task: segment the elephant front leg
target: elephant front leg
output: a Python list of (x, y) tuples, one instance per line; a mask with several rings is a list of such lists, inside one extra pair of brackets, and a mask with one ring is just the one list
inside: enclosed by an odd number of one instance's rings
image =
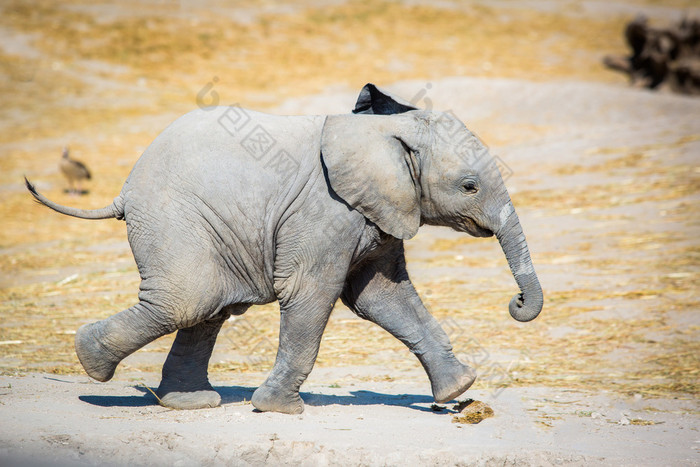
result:
[(394, 284), (388, 281), (381, 288), (381, 294), (373, 294), (372, 287), (366, 287), (357, 297), (347, 294), (343, 297), (346, 304), (361, 317), (377, 324), (405, 344), (418, 359), (429, 377), (434, 398), (439, 403), (448, 402), (466, 391), (476, 379), (476, 372), (470, 367), (461, 363), (454, 355), (448, 337), (439, 324), (423, 305), (409, 281)]
[(194, 409), (216, 407), (221, 403), (221, 397), (213, 388), (208, 379), (208, 364), (219, 332), (223, 324), (231, 314), (242, 314), (246, 309), (223, 308), (215, 318), (199, 323), (194, 326), (179, 330), (162, 370), (162, 379), (159, 387), (156, 392), (161, 405), (177, 409)]
[(437, 321), (426, 309), (408, 278), (401, 245), (394, 248), (392, 253), (368, 264), (355, 271), (346, 284), (342, 299), (358, 316), (376, 323), (404, 343), (417, 357), (428, 375), (435, 400), (440, 403), (452, 400), (467, 390), (473, 383), (476, 378), (476, 373), (472, 368), (459, 362), (454, 354), (448, 337)]
[(322, 335), (337, 297), (326, 297), (322, 294), (311, 300), (301, 300), (295, 304), (283, 305), (281, 312), (279, 346), (274, 367), (266, 380), (254, 393), (251, 401), (254, 407), (261, 411), (271, 411), (292, 414), (303, 413), (304, 405), (298, 390), (313, 368), (319, 349)]

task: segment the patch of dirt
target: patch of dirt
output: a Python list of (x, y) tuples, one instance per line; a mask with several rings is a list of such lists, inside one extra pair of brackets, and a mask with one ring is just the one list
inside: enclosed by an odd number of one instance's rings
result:
[(453, 410), (457, 411), (458, 415), (453, 416), (452, 421), (454, 423), (471, 424), (477, 424), (485, 419), (494, 417), (494, 410), (483, 402), (471, 399), (468, 399), (460, 402), (454, 406)]

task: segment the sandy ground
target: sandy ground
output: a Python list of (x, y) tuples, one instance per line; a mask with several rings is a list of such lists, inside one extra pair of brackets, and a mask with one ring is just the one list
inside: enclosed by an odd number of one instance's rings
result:
[[(16, 12), (0, 17), (0, 94), (7, 104), (0, 109), (0, 429), (0, 465), (449, 465), (700, 465), (700, 129), (700, 100), (630, 88), (621, 78), (600, 68), (600, 55), (622, 52), (620, 25), (638, 10), (663, 19), (678, 18), (690, 2), (589, 1), (441, 2), (438, 15), (420, 3), (300, 2), (282, 9), (263, 3), (249, 8), (154, 2), (140, 8), (66, 1), (62, 5), (7, 3)], [(507, 302), (517, 289), (496, 239), (473, 239), (444, 228), (424, 227), (406, 245), (409, 272), (425, 303), (447, 331), (459, 358), (477, 368), (479, 379), (464, 396), (488, 403), (495, 415), (475, 425), (453, 423), (452, 403), (434, 412), (427, 379), (415, 358), (390, 336), (338, 305), (332, 314), (315, 368), (302, 390), (307, 410), (300, 416), (256, 413), (247, 401), (265, 377), (276, 348), (278, 312), (275, 306), (258, 307), (224, 325), (211, 362), (210, 378), (224, 400), (220, 408), (197, 411), (173, 411), (159, 406), (146, 387), (154, 388), (173, 336), (165, 336), (124, 360), (111, 383), (96, 383), (83, 374), (71, 345), (76, 328), (133, 304), (139, 278), (120, 221), (89, 222), (53, 215), (32, 203), (21, 182), (26, 173), (41, 190), (65, 204), (96, 208), (111, 201), (138, 155), (170, 121), (198, 104), (197, 93), (213, 80), (221, 103), (238, 103), (282, 114), (347, 113), (363, 83), (371, 80), (421, 107), (451, 111), (483, 138), (500, 161), (544, 290), (546, 304), (540, 317), (531, 323), (517, 323), (507, 314)], [(56, 163), (65, 143), (95, 171), (86, 197), (68, 196)], [(229, 29), (231, 17), (244, 24)], [(415, 39), (418, 26), (428, 39)], [(410, 14), (426, 15), (424, 24)]]
[[(592, 394), (582, 391), (545, 388), (506, 389), (495, 398), (486, 391), (470, 391), (470, 396), (491, 405), (496, 415), (475, 425), (453, 423), (452, 403), (439, 411), (431, 410), (432, 398), (424, 383), (357, 383), (338, 389), (322, 383), (347, 374), (384, 370), (368, 369), (319, 371), (304, 388), (305, 412), (297, 416), (255, 412), (248, 401), (263, 374), (213, 382), (222, 395), (223, 403), (219, 408), (194, 411), (174, 411), (160, 407), (144, 387), (133, 384), (126, 375), (106, 384), (95, 384), (86, 378), (37, 374), (20, 378), (1, 377), (3, 434), (0, 462), (4, 465), (34, 463), (41, 465), (263, 465), (428, 465), (692, 465), (698, 463), (698, 416), (686, 413), (695, 406), (689, 401), (654, 401), (654, 413), (644, 409), (650, 401), (639, 399), (620, 400), (607, 394)], [(629, 424), (634, 419), (652, 420), (656, 425), (640, 426)], [(554, 420), (553, 428), (542, 423)], [(153, 382), (157, 375), (146, 375)]]

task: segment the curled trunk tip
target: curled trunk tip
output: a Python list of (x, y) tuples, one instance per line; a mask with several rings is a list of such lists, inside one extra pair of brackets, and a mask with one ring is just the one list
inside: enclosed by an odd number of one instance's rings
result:
[(543, 294), (538, 281), (535, 290), (529, 292), (528, 297), (532, 297), (526, 302), (522, 292), (513, 296), (509, 304), (509, 311), (511, 316), (519, 322), (527, 322), (536, 318), (541, 311), (543, 304)]
[(543, 305), (543, 295), (541, 287), (533, 266), (526, 240), (517, 215), (510, 202), (503, 208), (499, 217), (500, 228), (496, 233), (514, 278), (520, 289), (520, 293), (516, 294), (509, 303), (509, 311), (512, 317), (518, 321), (525, 322), (535, 319), (539, 314)]

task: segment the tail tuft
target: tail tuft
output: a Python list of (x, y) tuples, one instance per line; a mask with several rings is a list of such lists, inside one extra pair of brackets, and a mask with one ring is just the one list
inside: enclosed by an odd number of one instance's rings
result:
[(34, 198), (33, 201), (38, 204), (41, 205), (46, 205), (40, 200), (40, 196), (35, 187), (25, 176), (24, 178), (25, 184), (27, 188), (30, 192)]
[(25, 184), (27, 188), (31, 193), (31, 194), (36, 197), (39, 195), (38, 194), (34, 186), (25, 176), (24, 178)]

